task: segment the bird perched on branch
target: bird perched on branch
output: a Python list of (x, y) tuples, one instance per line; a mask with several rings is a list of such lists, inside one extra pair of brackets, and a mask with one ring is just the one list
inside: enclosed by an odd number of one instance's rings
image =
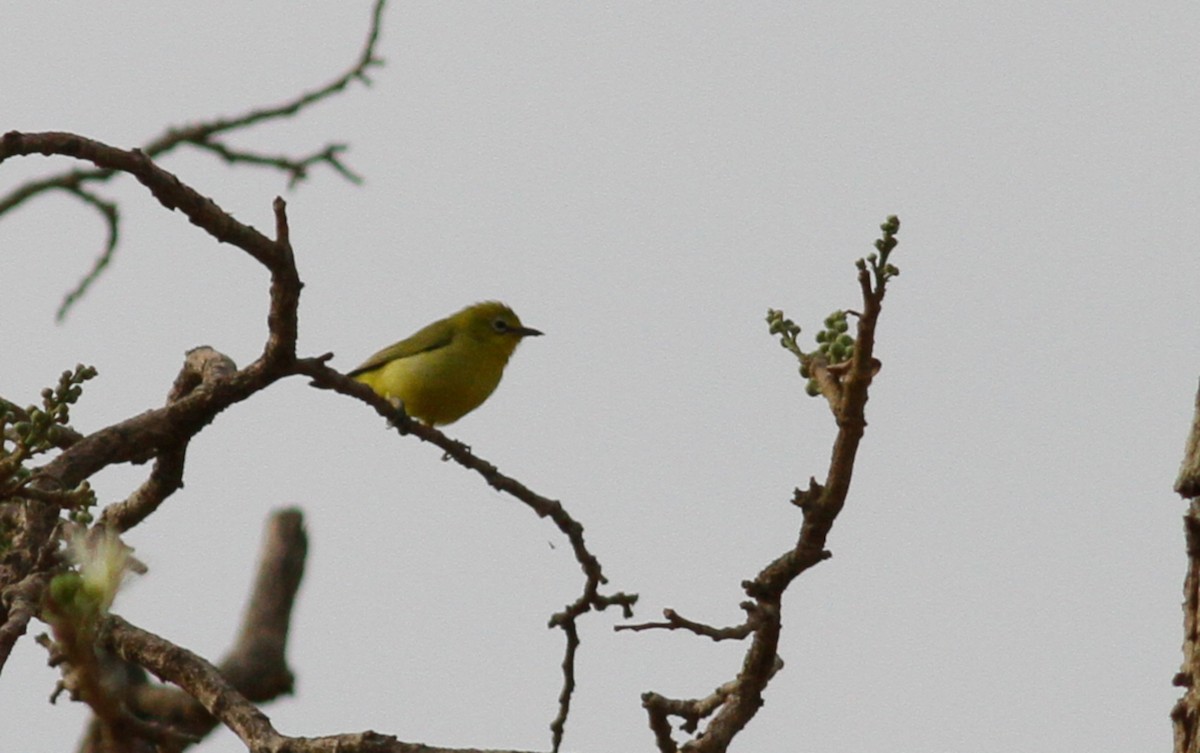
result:
[(494, 391), (513, 352), (524, 337), (543, 335), (540, 331), (524, 326), (510, 307), (496, 300), (471, 305), (452, 315), (428, 325), (409, 337), (378, 352), (348, 374), (395, 404), (401, 404), (409, 415), (431, 426), (450, 424), (481, 405)]

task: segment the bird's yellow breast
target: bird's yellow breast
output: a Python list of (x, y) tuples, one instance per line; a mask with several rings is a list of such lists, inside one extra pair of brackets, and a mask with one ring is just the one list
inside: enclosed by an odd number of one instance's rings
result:
[(499, 384), (508, 355), (493, 348), (479, 347), (464, 343), (454, 348), (443, 348), (427, 351), (390, 361), (374, 371), (361, 374), (357, 378), (388, 399), (401, 402), (408, 414), (428, 424), (442, 425), (454, 422), (483, 403)]

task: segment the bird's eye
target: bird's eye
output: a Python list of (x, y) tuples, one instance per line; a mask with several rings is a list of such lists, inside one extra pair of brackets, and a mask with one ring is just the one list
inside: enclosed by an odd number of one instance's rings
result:
[(497, 319), (493, 321), (493, 329), (498, 333), (504, 333), (509, 331), (509, 326), (507, 322), (502, 319)]

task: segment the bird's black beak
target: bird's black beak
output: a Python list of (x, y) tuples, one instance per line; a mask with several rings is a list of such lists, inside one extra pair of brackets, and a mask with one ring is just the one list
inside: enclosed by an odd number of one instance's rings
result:
[(533, 336), (542, 336), (544, 333), (536, 329), (525, 327), (520, 327), (513, 330), (522, 337)]

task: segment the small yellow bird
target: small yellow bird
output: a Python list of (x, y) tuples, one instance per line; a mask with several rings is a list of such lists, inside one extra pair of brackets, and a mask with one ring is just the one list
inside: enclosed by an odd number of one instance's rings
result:
[(541, 331), (523, 326), (515, 313), (505, 304), (495, 301), (473, 304), (446, 318), (428, 325), (406, 339), (378, 352), (348, 374), (391, 402), (402, 404), (408, 414), (431, 426), (450, 424), (482, 404), (499, 385), (505, 366), (523, 337), (543, 335)]

